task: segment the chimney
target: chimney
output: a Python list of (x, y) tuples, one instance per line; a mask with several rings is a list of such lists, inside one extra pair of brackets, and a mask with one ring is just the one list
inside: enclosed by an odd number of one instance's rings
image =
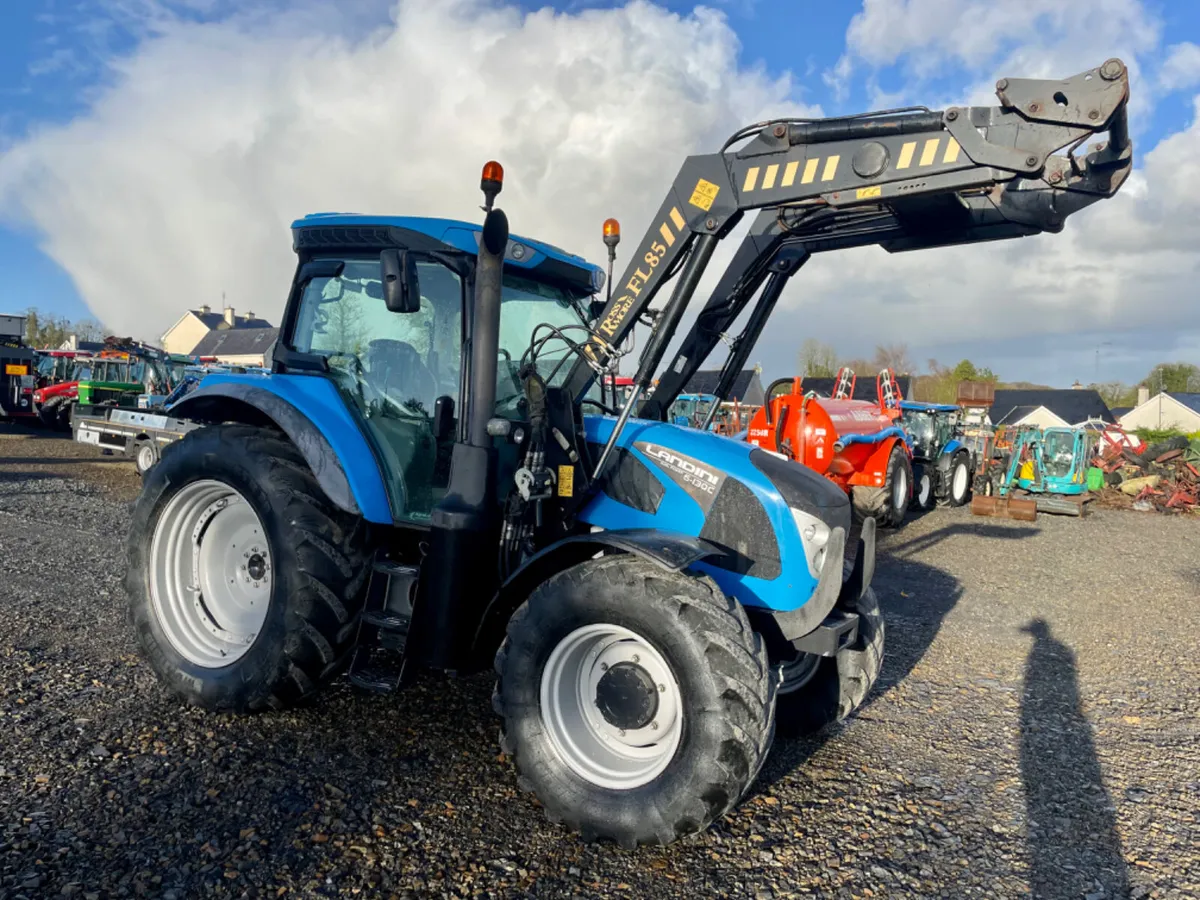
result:
[(233, 307), (227, 305), (224, 309), (224, 319), (227, 325), (231, 328), (235, 327), (236, 321), (235, 311)]
[(1070, 386), (1074, 390), (1081, 390), (1085, 387), (1077, 380)]
[(200, 305), (199, 312), (206, 315), (211, 312), (211, 307), (207, 305)]
[(1149, 398), (1149, 387), (1139, 387), (1137, 395), (1137, 405), (1140, 406), (1143, 404), (1148, 402)]
[(255, 319), (255, 315), (253, 311), (247, 311), (244, 316), (245, 321), (249, 322)]

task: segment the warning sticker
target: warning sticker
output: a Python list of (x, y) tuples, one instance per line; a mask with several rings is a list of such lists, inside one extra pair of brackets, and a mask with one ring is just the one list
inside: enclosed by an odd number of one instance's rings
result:
[(707, 212), (710, 210), (719, 192), (719, 186), (702, 178), (698, 182), (690, 198), (689, 203)]
[(28, 374), (28, 367), (24, 365), (5, 364), (5, 375), (14, 376), (23, 376)]
[(856, 199), (863, 199), (879, 197), (881, 196), (881, 186), (866, 187), (857, 189), (856, 194)]
[(563, 497), (573, 497), (573, 485), (574, 467), (570, 465), (560, 465), (558, 468), (558, 496)]

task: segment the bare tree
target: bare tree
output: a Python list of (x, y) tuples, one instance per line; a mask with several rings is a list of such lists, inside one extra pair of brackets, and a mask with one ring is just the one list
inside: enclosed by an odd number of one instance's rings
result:
[(802, 343), (798, 358), (800, 374), (807, 377), (831, 377), (836, 374), (837, 366), (837, 352), (833, 347), (814, 338), (809, 338)]
[(872, 363), (876, 371), (886, 368), (891, 368), (896, 375), (910, 374), (914, 368), (909, 357), (907, 344), (898, 343), (896, 344), (877, 345)]

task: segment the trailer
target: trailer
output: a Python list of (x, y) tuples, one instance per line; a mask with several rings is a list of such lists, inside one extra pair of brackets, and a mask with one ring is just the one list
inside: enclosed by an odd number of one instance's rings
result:
[(165, 446), (179, 439), (199, 426), (196, 422), (175, 418), (160, 410), (148, 410), (95, 406), (77, 406), (72, 416), (71, 425), (75, 441), (125, 456), (134, 461), (139, 474), (144, 476), (158, 461)]
[(24, 337), (26, 316), (2, 314), (0, 318), (0, 418), (21, 418), (34, 416), (32, 396), (36, 379), (38, 353), (25, 344)]

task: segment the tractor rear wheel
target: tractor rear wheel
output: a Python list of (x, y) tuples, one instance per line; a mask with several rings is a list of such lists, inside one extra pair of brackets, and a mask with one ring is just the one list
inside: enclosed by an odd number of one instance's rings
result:
[(856, 519), (875, 518), (880, 526), (897, 527), (902, 523), (911, 500), (913, 479), (911, 462), (903, 444), (897, 440), (889, 457), (883, 486), (877, 487), (854, 485), (851, 492), (852, 511)]
[(757, 776), (774, 738), (776, 678), (761, 638), (752, 630), (744, 610), (709, 578), (670, 572), (646, 560), (622, 554), (587, 561), (556, 574), (538, 587), (514, 614), (496, 659), (497, 683), (492, 704), (502, 720), (501, 747), (514, 758), (521, 786), (536, 795), (552, 821), (565, 823), (586, 840), (609, 839), (628, 849), (641, 844), (665, 844), (703, 829), (733, 808)]
[(858, 636), (853, 643), (841, 649), (834, 658), (805, 654), (780, 665), (780, 684), (777, 699), (777, 726), (779, 734), (789, 736), (812, 734), (844, 719), (861, 706), (877, 679), (882, 665), (885, 639), (885, 625), (876, 595), (870, 587), (849, 608), (859, 615)]
[(946, 494), (946, 498), (950, 506), (957, 507), (964, 505), (967, 501), (970, 493), (971, 475), (967, 453), (959, 452), (952, 461), (947, 476), (948, 480)]
[(125, 587), (130, 599), (130, 616), (143, 655), (170, 691), (192, 704), (215, 710), (249, 711), (286, 708), (305, 700), (340, 671), (352, 646), (370, 568), (362, 520), (338, 510), (326, 498), (295, 447), (272, 430), (242, 425), (221, 425), (198, 429), (168, 447), (146, 476), (133, 515)]

